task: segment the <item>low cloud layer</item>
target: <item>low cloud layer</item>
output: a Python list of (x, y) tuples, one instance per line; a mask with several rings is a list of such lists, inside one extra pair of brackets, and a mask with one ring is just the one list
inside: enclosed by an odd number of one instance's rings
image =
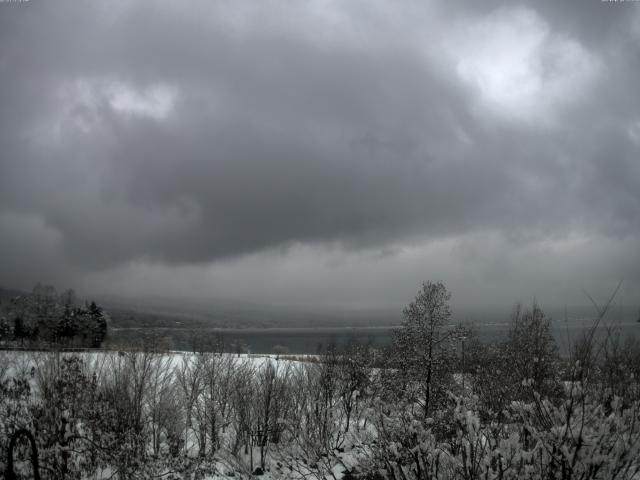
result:
[(44, 2), (0, 3), (0, 284), (27, 287), (40, 279), (96, 292), (215, 295), (281, 303), (394, 306), (411, 297), (421, 279), (447, 279), (464, 303), (510, 302), (536, 295), (558, 302), (575, 302), (583, 286), (603, 295), (622, 278), (626, 302), (640, 302), (640, 94), (640, 4), (597, 2), (456, 2), (455, 7), (438, 2), (195, 2)]

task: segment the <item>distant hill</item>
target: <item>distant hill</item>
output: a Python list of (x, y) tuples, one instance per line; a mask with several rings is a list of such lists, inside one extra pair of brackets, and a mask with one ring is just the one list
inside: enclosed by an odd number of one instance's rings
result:
[(399, 312), (356, 310), (317, 310), (259, 305), (247, 303), (198, 299), (138, 298), (108, 297), (97, 297), (97, 302), (110, 312), (113, 327), (118, 328), (146, 327), (153, 328), (252, 328), (317, 327), (369, 326), (391, 325), (398, 324), (401, 318)]
[[(97, 294), (90, 297), (109, 312), (111, 318), (110, 325), (114, 328), (161, 328), (184, 329), (219, 328), (305, 328), (328, 327), (374, 327), (399, 325), (402, 320), (401, 308), (394, 310), (341, 309), (333, 308), (308, 308), (266, 305), (217, 299), (166, 297), (159, 296), (147, 297), (130, 297)], [(453, 311), (454, 322), (469, 322), (479, 325), (508, 323), (514, 305), (498, 305), (491, 311), (464, 310), (458, 309)], [(563, 325), (566, 319), (569, 324), (589, 322), (596, 316), (595, 307), (588, 305), (561, 307), (542, 306), (547, 316), (551, 317), (556, 325)], [(626, 323), (636, 322), (638, 315), (638, 306), (612, 305), (607, 318), (615, 322)], [(15, 289), (0, 287), (0, 302), (28, 293)]]

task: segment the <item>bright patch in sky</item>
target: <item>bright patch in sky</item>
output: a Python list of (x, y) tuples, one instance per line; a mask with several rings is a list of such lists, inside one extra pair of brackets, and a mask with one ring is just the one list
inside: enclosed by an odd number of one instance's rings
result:
[(629, 136), (633, 142), (637, 145), (640, 145), (640, 120), (638, 120), (629, 126), (628, 132)]
[(164, 120), (173, 108), (176, 98), (176, 90), (166, 85), (154, 85), (145, 89), (136, 90), (122, 83), (115, 83), (110, 86), (108, 94), (109, 104), (115, 111), (127, 114), (153, 118), (156, 120)]
[(161, 83), (143, 87), (134, 87), (126, 83), (119, 81), (100, 79), (81, 79), (64, 85), (61, 91), (61, 98), (67, 114), (71, 114), (77, 127), (86, 133), (91, 130), (99, 120), (101, 108), (107, 107), (120, 114), (141, 117), (145, 117), (160, 121), (166, 119), (173, 109), (177, 99), (177, 91), (174, 87)]
[(580, 43), (568, 37), (554, 34), (547, 23), (533, 11), (526, 8), (501, 9), (493, 13), (480, 22), (460, 25), (451, 43), (447, 48), (454, 62), (456, 71), (461, 79), (479, 90), (483, 102), (499, 112), (524, 119), (549, 116), (555, 104), (574, 98), (593, 75), (595, 68), (595, 61)]

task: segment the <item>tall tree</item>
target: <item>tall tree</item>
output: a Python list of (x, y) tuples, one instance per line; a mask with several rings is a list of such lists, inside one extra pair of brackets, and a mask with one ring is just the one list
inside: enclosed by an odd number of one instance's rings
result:
[(540, 306), (535, 301), (531, 308), (523, 311), (521, 306), (517, 305), (513, 312), (510, 328), (505, 346), (506, 358), (505, 366), (509, 378), (508, 382), (521, 391), (516, 396), (528, 396), (528, 392), (535, 391), (544, 396), (553, 396), (559, 393), (558, 372), (558, 350), (551, 329), (551, 320), (545, 314)]
[(434, 404), (443, 400), (448, 386), (452, 380), (451, 366), (455, 365), (456, 347), (459, 334), (458, 330), (450, 328), (451, 313), (449, 303), (451, 295), (442, 282), (434, 283), (428, 282), (423, 284), (415, 299), (403, 311), (404, 320), (401, 328), (394, 333), (394, 361), (398, 376), (404, 380), (407, 392), (413, 392), (415, 402), (422, 406), (424, 419), (428, 418)]

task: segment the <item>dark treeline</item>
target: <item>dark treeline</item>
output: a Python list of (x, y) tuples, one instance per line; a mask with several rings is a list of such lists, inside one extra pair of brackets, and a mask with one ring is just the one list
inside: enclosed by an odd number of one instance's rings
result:
[[(169, 354), (161, 336), (149, 334), (139, 348), (107, 353), (7, 352), (0, 359), (0, 468), (5, 468), (9, 434), (21, 428), (35, 433), (43, 478), (203, 478), (207, 475), (242, 477), (267, 474), (274, 478), (347, 478), (403, 480), (434, 479), (632, 479), (640, 469), (640, 343), (632, 338), (622, 339), (606, 322), (607, 305), (600, 308), (592, 330), (576, 341), (569, 359), (561, 358), (547, 317), (539, 305), (515, 309), (507, 336), (496, 343), (483, 342), (469, 327), (451, 324), (450, 295), (442, 283), (426, 283), (403, 313), (403, 325), (395, 331), (392, 344), (385, 349), (353, 342), (340, 349), (328, 348), (321, 355), (295, 359), (282, 349), (277, 356), (257, 358), (242, 354), (242, 345), (224, 346), (222, 339), (193, 334), (191, 352)], [(18, 468), (29, 475), (27, 443), (17, 446)]]
[(101, 346), (107, 335), (107, 316), (95, 302), (80, 304), (75, 293), (71, 288), (59, 294), (53, 286), (37, 284), (30, 294), (17, 295), (0, 302), (0, 344), (39, 347), (59, 345), (96, 348)]

